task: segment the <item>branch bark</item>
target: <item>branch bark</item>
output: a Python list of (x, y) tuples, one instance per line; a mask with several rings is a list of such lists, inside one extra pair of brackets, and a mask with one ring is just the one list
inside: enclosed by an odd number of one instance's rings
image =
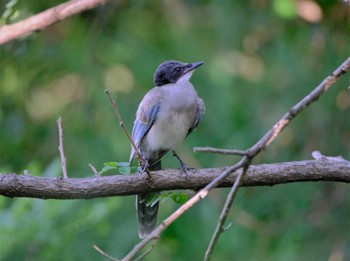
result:
[[(120, 175), (100, 177), (82, 178), (48, 178), (29, 175), (9, 174), (0, 174), (0, 195), (11, 197), (24, 197), (46, 199), (87, 199), (103, 197), (133, 195), (137, 194), (180, 189), (198, 190), (204, 187), (222, 173), (227, 168), (212, 168), (210, 169), (200, 169), (188, 178), (178, 174), (178, 170), (163, 170), (152, 173), (150, 180), (146, 175)], [(350, 163), (325, 160), (312, 160), (308, 161), (302, 161), (271, 164), (251, 165), (242, 179), (241, 186), (271, 186), (275, 185), (295, 182), (322, 181), (330, 181), (350, 183)], [(234, 172), (220, 183), (219, 187), (231, 187), (237, 176), (238, 172)]]
[(46, 28), (48, 26), (65, 19), (69, 17), (87, 10), (95, 8), (96, 6), (104, 4), (107, 0), (72, 0), (56, 6), (46, 10), (38, 14), (32, 16), (26, 19), (20, 21), (13, 24), (2, 26), (0, 28), (0, 44), (2, 44), (33, 32), (39, 30)]

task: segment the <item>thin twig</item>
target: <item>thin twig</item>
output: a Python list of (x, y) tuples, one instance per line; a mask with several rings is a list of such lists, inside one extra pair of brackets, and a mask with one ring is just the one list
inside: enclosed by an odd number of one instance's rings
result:
[(116, 261), (121, 261), (109, 255), (99, 248), (98, 246), (94, 245), (93, 244), (93, 248), (100, 253), (110, 259)]
[[(314, 89), (306, 96), (289, 110), (258, 142), (249, 149), (247, 151), (250, 158), (250, 162), (245, 166), (247, 168), (252, 160), (257, 155), (269, 145), (290, 122), (293, 119), (302, 111), (315, 101), (336, 82), (337, 79), (348, 71), (350, 67), (350, 57), (348, 57), (332, 74), (325, 79)], [(217, 242), (219, 236), (223, 230), (224, 222), (232, 204), (235, 194), (239, 187), (239, 182), (237, 186), (233, 186), (226, 200), (222, 213), (224, 216), (220, 215), (217, 227), (213, 234), (212, 238), (207, 249), (204, 260), (208, 261), (210, 258)], [(242, 171), (243, 175), (247, 172), (246, 171)]]
[(68, 178), (66, 166), (66, 159), (64, 154), (63, 141), (63, 136), (62, 121), (60, 116), (57, 121), (59, 133), (59, 145), (58, 149), (60, 153), (61, 159), (61, 164), (63, 175), (64, 178)]
[(99, 173), (93, 165), (89, 163), (88, 165), (92, 170), (94, 172), (95, 176), (99, 176)]
[(322, 155), (320, 152), (321, 151), (313, 151), (312, 153), (312, 157), (316, 160), (326, 160), (340, 162), (350, 162), (346, 160), (341, 156), (337, 156), (335, 157)]
[(208, 147), (194, 147), (193, 150), (195, 152), (199, 152), (212, 153), (228, 155), (234, 155), (243, 156), (247, 155), (247, 151), (243, 150), (239, 150), (223, 149)]
[(89, 9), (95, 8), (96, 6), (104, 4), (106, 0), (71, 0), (53, 7), (42, 12), (20, 21), (12, 24), (6, 25), (0, 27), (0, 44), (2, 44), (20, 37), (25, 36), (33, 32), (35, 32), (55, 23), (56, 22), (61, 21), (69, 17), (82, 12)]
[(157, 240), (153, 240), (152, 244), (149, 249), (148, 249), (138, 257), (134, 260), (137, 261), (141, 260), (149, 253), (150, 253), (158, 241), (159, 237)]
[(238, 175), (233, 186), (232, 187), (227, 197), (227, 199), (220, 215), (218, 224), (217, 225), (214, 233), (207, 249), (205, 253), (204, 261), (210, 260), (213, 251), (219, 237), (222, 232), (225, 231), (224, 224), (236, 195), (241, 183), (242, 177), (246, 174), (248, 167), (243, 167), (241, 172)]
[[(336, 82), (336, 80), (348, 71), (350, 66), (350, 57), (329, 76), (309, 94), (294, 106), (270, 129), (257, 143), (247, 150), (247, 156), (242, 158), (240, 161), (226, 170), (204, 188), (197, 193), (188, 201), (166, 219), (149, 235), (146, 237), (129, 252), (122, 260), (129, 260), (133, 257), (152, 240), (159, 237), (162, 232), (174, 221), (187, 210), (194, 205), (208, 194), (210, 190), (214, 188), (231, 173), (236, 170), (243, 167), (248, 168), (249, 165), (252, 159), (268, 146), (288, 124), (288, 123), (309, 105), (315, 101), (331, 86)], [(216, 237), (214, 232), (213, 238)], [(247, 158), (250, 161), (246, 162)], [(230, 200), (228, 197), (226, 201)], [(216, 244), (212, 248), (213, 250)]]
[[(126, 135), (134, 149), (138, 159), (141, 166), (144, 166), (145, 163), (137, 147), (128, 131), (125, 126), (123, 122), (120, 114), (116, 104), (114, 100), (112, 98), (107, 89), (106, 88), (105, 92), (109, 99), (111, 103), (115, 113), (118, 119), (120, 126), (124, 131)], [(149, 174), (146, 169), (147, 174)]]

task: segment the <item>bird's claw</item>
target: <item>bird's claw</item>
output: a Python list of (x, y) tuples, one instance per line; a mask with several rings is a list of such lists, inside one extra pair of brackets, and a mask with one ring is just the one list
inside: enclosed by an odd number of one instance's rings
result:
[(152, 177), (151, 176), (151, 175), (148, 169), (150, 166), (149, 162), (147, 162), (149, 161), (143, 158), (140, 158), (139, 161), (139, 172), (142, 176), (145, 172), (146, 173), (148, 178)]
[(190, 172), (192, 173), (196, 173), (197, 171), (197, 169), (189, 167), (188, 167), (184, 164), (180, 166), (179, 171), (180, 175), (185, 175), (186, 178), (189, 178), (189, 174)]

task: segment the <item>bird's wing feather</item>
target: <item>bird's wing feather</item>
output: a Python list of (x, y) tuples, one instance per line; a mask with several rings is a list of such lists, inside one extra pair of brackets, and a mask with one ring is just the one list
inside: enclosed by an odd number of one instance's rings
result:
[(198, 98), (197, 101), (197, 113), (196, 118), (193, 125), (189, 130), (187, 134), (187, 137), (192, 131), (197, 129), (201, 121), (203, 115), (205, 111), (205, 105), (202, 99), (200, 98)]
[(205, 105), (202, 99), (198, 98), (197, 103), (197, 115), (194, 127), (194, 129), (197, 129), (201, 121), (203, 115), (205, 111)]
[[(157, 117), (162, 99), (162, 91), (159, 87), (155, 87), (147, 93), (141, 102), (138, 109), (136, 113), (136, 117), (132, 133), (132, 138), (136, 146), (138, 148), (142, 140), (151, 128), (153, 124)], [(132, 147), (130, 158), (130, 164), (135, 156), (135, 149)]]

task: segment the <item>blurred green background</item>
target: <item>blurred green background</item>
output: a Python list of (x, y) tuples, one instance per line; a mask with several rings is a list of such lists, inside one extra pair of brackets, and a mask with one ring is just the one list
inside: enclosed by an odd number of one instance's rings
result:
[[(35, 176), (61, 177), (56, 119), (62, 115), (65, 151), (69, 177), (88, 177), (93, 175), (87, 163), (101, 169), (106, 161), (128, 161), (130, 146), (118, 123), (104, 91), (107, 87), (117, 102), (125, 124), (131, 130), (137, 106), (143, 96), (152, 86), (152, 78), (157, 65), (166, 60), (175, 59), (187, 62), (204, 61), (205, 65), (193, 74), (192, 81), (206, 104), (206, 112), (199, 130), (192, 134), (178, 152), (190, 166), (199, 168), (231, 165), (238, 161), (236, 157), (192, 153), (192, 146), (205, 146), (244, 149), (252, 145), (293, 105), (308, 93), (347, 58), (350, 49), (349, 40), (349, 5), (342, 1), (283, 0), (215, 1), (121, 1), (114, 0), (98, 8), (67, 19), (25, 38), (10, 42), (0, 47), (0, 173), (22, 173), (26, 169)], [(241, 188), (227, 222), (234, 225), (221, 236), (212, 260), (350, 260), (350, 193), (348, 185), (329, 182), (282, 185), (271, 187)], [(107, 260), (91, 247), (95, 244), (112, 256), (121, 258), (138, 242), (134, 204), (134, 196), (73, 201), (0, 198), (0, 260)], [(350, 160), (350, 94), (348, 90), (350, 76), (346, 75), (319, 100), (294, 120), (275, 142), (255, 160), (254, 164), (310, 159), (313, 150), (319, 150), (326, 155), (341, 155)], [(164, 232), (158, 244), (144, 260), (202, 260), (228, 190), (219, 188), (180, 218)], [(13, 22), (38, 13), (63, 1), (21, 1), (16, 5), (12, 16), (3, 16), (2, 22)], [(168, 201), (161, 206), (159, 220), (163, 219), (179, 206), (175, 203)], [(166, 155), (163, 166), (167, 168), (175, 168), (179, 165), (171, 155)], [(1, 15), (5, 12), (6, 1), (1, 1)]]

